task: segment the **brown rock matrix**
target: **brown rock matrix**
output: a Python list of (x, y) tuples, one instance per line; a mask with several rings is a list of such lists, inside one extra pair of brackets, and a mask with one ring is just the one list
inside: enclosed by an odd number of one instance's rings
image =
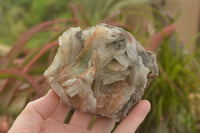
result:
[(133, 107), (140, 101), (145, 90), (153, 79), (158, 75), (158, 68), (156, 62), (156, 57), (154, 53), (150, 51), (146, 51), (138, 41), (128, 32), (121, 28), (112, 26), (105, 24), (101, 24), (83, 30), (78, 27), (76, 28), (71, 28), (65, 32), (59, 38), (59, 47), (56, 55), (52, 63), (44, 74), (51, 86), (66, 104), (68, 106), (84, 112), (108, 117), (118, 121), (124, 118)]

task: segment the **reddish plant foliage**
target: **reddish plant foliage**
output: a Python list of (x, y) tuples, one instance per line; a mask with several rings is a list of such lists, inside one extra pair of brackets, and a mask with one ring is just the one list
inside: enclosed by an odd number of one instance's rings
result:
[(8, 77), (16, 77), (17, 76), (19, 78), (23, 79), (29, 83), (31, 86), (32, 84), (32, 86), (35, 90), (36, 94), (39, 94), (39, 87), (38, 87), (36, 82), (35, 79), (34, 79), (30, 76), (27, 74), (23, 72), (22, 68), (9, 68), (11, 69), (6, 69), (0, 70), (0, 74), (4, 75), (8, 75)]
[[(19, 37), (18, 41), (13, 45), (12, 49), (8, 52), (7, 56), (4, 57), (6, 58), (1, 59), (0, 62), (3, 63), (4, 69), (8, 64), (8, 63), (14, 59), (21, 51), (28, 41), (35, 35), (39, 32), (47, 30), (46, 28), (51, 25), (53, 24), (65, 22), (78, 22), (78, 20), (74, 19), (59, 19), (57, 20), (47, 21), (37, 25), (33, 27), (28, 30), (23, 34)], [(53, 28), (53, 29), (49, 28), (52, 30), (56, 30)]]
[(152, 51), (156, 50), (157, 47), (159, 47), (159, 45), (163, 42), (164, 38), (172, 34), (175, 30), (176, 26), (173, 24), (170, 25), (164, 28), (163, 29), (162, 31), (153, 35), (151, 41), (149, 45), (148, 50)]
[(40, 57), (46, 52), (53, 47), (57, 45), (58, 45), (58, 41), (56, 41), (54, 42), (44, 46), (40, 52), (35, 56), (34, 57), (24, 68), (23, 71), (25, 73), (27, 73), (31, 65)]

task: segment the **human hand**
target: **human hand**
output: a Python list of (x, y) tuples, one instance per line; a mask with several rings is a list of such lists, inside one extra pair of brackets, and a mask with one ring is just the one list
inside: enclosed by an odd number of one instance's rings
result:
[[(11, 128), (8, 132), (9, 133), (65, 133), (109, 133), (113, 129), (115, 122), (114, 120), (103, 117), (97, 117), (95, 122), (91, 129), (88, 128), (94, 116), (89, 114), (78, 112), (80, 111), (75, 111), (69, 123), (68, 124), (64, 124), (65, 119), (70, 110), (67, 106), (63, 104), (61, 100), (53, 90), (50, 90), (47, 95), (37, 100), (33, 101), (29, 103), (18, 117)], [(147, 100), (143, 100), (135, 106), (125, 119), (119, 124), (114, 133), (133, 133), (141, 123), (144, 119), (150, 110), (150, 104)]]

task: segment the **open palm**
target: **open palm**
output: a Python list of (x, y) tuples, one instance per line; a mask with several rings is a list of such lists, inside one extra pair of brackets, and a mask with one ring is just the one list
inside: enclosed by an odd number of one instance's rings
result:
[[(39, 99), (29, 103), (18, 117), (11, 128), (8, 132), (9, 133), (108, 133), (113, 129), (115, 122), (114, 120), (103, 117), (98, 117), (95, 122), (91, 129), (87, 129), (90, 124), (94, 116), (89, 114), (78, 112), (80, 111), (75, 111), (69, 123), (65, 125), (64, 121), (66, 117), (70, 110), (71, 109), (65, 106), (60, 99), (53, 90), (50, 90), (47, 94), (47, 95)], [(113, 133), (133, 133), (144, 119), (150, 109), (150, 104), (148, 101), (144, 100), (138, 104), (120, 124)]]

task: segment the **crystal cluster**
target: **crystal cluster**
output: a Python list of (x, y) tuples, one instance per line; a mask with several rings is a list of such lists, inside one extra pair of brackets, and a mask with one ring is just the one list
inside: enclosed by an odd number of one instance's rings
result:
[(154, 53), (150, 51), (146, 51), (138, 41), (128, 32), (121, 28), (112, 26), (105, 24), (99, 24), (99, 25), (82, 30), (81, 28), (71, 28), (62, 34), (59, 38), (59, 47), (56, 55), (52, 63), (45, 72), (44, 74), (51, 86), (64, 102), (68, 106), (76, 109), (80, 111), (107, 117), (114, 119), (118, 121), (124, 118), (133, 107), (140, 101), (145, 90), (153, 79), (158, 75), (158, 68), (156, 62), (156, 57)]

